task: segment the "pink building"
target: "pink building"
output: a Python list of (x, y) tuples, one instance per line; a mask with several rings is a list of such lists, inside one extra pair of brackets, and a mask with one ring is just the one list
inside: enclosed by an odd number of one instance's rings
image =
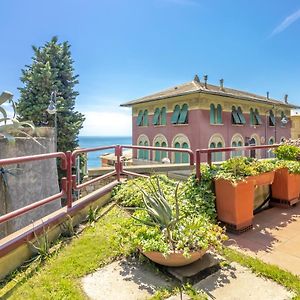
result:
[[(145, 97), (122, 104), (121, 106), (132, 107), (132, 131), (133, 144), (146, 146), (150, 145), (192, 149), (221, 147), (270, 144), (278, 143), (284, 139), (290, 138), (291, 132), (290, 111), (297, 106), (288, 103), (287, 94), (283, 102), (267, 97), (261, 96), (225, 87), (222, 79), (219, 86), (207, 84), (207, 75), (201, 83), (197, 74), (193, 81), (182, 84)], [(168, 154), (161, 151), (149, 151), (141, 150), (137, 155), (139, 159), (159, 161)], [(216, 161), (225, 159), (230, 156), (241, 155), (242, 151), (231, 153), (216, 153), (212, 159)], [(188, 157), (184, 154), (177, 153), (168, 158), (173, 162), (188, 162)], [(259, 149), (256, 153), (256, 157), (264, 157), (273, 154)]]

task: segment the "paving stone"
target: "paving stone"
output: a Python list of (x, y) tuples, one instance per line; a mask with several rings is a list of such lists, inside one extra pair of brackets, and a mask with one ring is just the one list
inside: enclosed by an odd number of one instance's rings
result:
[(183, 282), (187, 279), (191, 278), (198, 275), (208, 269), (219, 264), (220, 260), (217, 256), (210, 252), (208, 252), (200, 259), (193, 263), (186, 266), (180, 267), (171, 267), (167, 268), (167, 271), (172, 275), (179, 280)]
[(170, 287), (174, 284), (169, 278), (157, 272), (152, 268), (135, 260), (123, 260), (114, 262), (83, 278), (82, 281), (83, 290), (90, 299), (101, 300), (136, 300), (145, 299), (155, 293), (158, 288)]
[(236, 263), (232, 263), (227, 267), (222, 269), (206, 278), (193, 286), (196, 290), (202, 290), (208, 294), (209, 299), (220, 300), (264, 300), (268, 299), (277, 300), (286, 300), (291, 299), (294, 295), (293, 293), (288, 291), (283, 287), (272, 281), (257, 276), (248, 269)]

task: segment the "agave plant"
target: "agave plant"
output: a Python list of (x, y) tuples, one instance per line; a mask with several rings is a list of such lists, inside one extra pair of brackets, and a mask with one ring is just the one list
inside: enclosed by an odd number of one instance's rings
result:
[(175, 214), (172, 209), (163, 191), (160, 186), (159, 180), (157, 177), (154, 182), (153, 179), (149, 179), (149, 184), (148, 188), (150, 192), (146, 192), (146, 191), (139, 187), (139, 188), (143, 195), (144, 208), (140, 208), (147, 212), (151, 220), (142, 220), (132, 216), (136, 220), (148, 226), (159, 226), (162, 231), (165, 235), (167, 239), (173, 247), (174, 243), (172, 236), (172, 230), (180, 220), (179, 211), (178, 195), (179, 185), (179, 181), (176, 186), (174, 195), (175, 203)]
[[(23, 130), (27, 127), (31, 128), (34, 132), (35, 131), (35, 127), (32, 121), (25, 121), (21, 122), (16, 119), (16, 111), (15, 104), (12, 98), (13, 96), (11, 93), (7, 92), (3, 92), (0, 96), (0, 113), (2, 114), (2, 118), (0, 118), (0, 137), (1, 135), (5, 138), (10, 142), (14, 142), (15, 140), (14, 135), (22, 134), (31, 138), (33, 137), (25, 131)], [(12, 118), (8, 117), (8, 115), (6, 110), (3, 106), (6, 102), (10, 103), (12, 107), (13, 111), (13, 116)], [(36, 141), (37, 143), (36, 139), (32, 138)]]

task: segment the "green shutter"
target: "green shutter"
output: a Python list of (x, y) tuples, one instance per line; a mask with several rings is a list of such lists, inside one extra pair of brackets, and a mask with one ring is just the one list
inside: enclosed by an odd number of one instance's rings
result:
[[(165, 158), (166, 156), (167, 158), (167, 152), (166, 151), (162, 151), (161, 154), (161, 159)], [(166, 142), (162, 142), (161, 147), (167, 147), (167, 146)]]
[(237, 112), (238, 116), (240, 120), (241, 124), (246, 124), (246, 121), (242, 111), (241, 107), (238, 107)]
[(270, 110), (269, 115), (269, 126), (275, 126), (275, 118), (272, 110)]
[(217, 107), (217, 122), (218, 124), (222, 124), (222, 108), (220, 104), (218, 104)]
[[(221, 161), (222, 159), (222, 152), (216, 152), (216, 161)], [(221, 142), (218, 142), (217, 147), (218, 148), (222, 148), (223, 146)]]
[[(237, 156), (237, 152), (236, 151), (232, 151), (231, 154), (232, 158), (233, 157)], [(234, 140), (231, 145), (231, 147), (237, 147), (237, 144)]]
[(148, 120), (148, 110), (145, 110), (143, 116), (143, 126), (148, 126), (149, 125)]
[(152, 124), (155, 125), (159, 125), (159, 123), (160, 109), (158, 108), (156, 108), (154, 114)]
[(180, 114), (180, 106), (178, 105), (176, 105), (174, 109), (173, 114), (171, 119), (171, 123), (173, 124), (177, 124), (178, 123), (178, 119)]
[(255, 125), (254, 113), (252, 107), (250, 110), (250, 123), (251, 125)]
[(179, 118), (178, 123), (181, 124), (187, 124), (188, 122), (188, 106), (187, 104), (183, 104), (182, 108), (181, 109)]
[(215, 120), (215, 108), (214, 104), (210, 104), (210, 124), (214, 124), (216, 123)]
[[(155, 161), (160, 162), (161, 161), (160, 152), (162, 151), (156, 150), (155, 151)], [(160, 147), (160, 143), (158, 141), (155, 143), (155, 147)]]
[[(138, 152), (138, 159), (144, 159), (144, 153), (143, 149), (139, 149)], [(139, 146), (142, 146), (143, 144), (141, 140), (139, 143)]]
[[(187, 153), (182, 153), (182, 163), (189, 163), (189, 154)], [(188, 145), (185, 141), (182, 145), (182, 148), (187, 149), (190, 147)]]
[(143, 111), (141, 109), (138, 114), (137, 121), (136, 122), (137, 126), (141, 126), (142, 124), (143, 115)]
[(262, 123), (259, 113), (257, 109), (255, 109), (255, 117), (256, 123), (257, 125), (261, 125)]
[[(144, 150), (144, 159), (147, 160), (149, 159), (149, 150)], [(148, 146), (148, 142), (146, 140), (144, 143), (144, 146)]]
[[(175, 163), (181, 163), (181, 153), (179, 152), (175, 152)], [(175, 143), (175, 148), (180, 148), (180, 143), (178, 142)]]
[(232, 118), (233, 124), (240, 124), (241, 122), (240, 118), (239, 117), (235, 107), (233, 105), (232, 110)]
[(161, 109), (160, 116), (160, 123), (161, 125), (165, 125), (167, 124), (166, 119), (166, 107), (164, 107)]

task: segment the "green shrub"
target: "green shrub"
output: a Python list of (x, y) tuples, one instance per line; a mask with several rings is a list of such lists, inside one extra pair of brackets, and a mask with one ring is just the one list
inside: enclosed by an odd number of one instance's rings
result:
[(289, 172), (289, 173), (294, 174), (300, 174), (300, 162), (296, 161), (282, 160), (278, 160), (276, 163), (277, 168), (287, 168)]
[(264, 160), (258, 161), (257, 159), (242, 157), (237, 157), (229, 159), (221, 164), (216, 172), (215, 179), (222, 179), (229, 180), (235, 182), (240, 180), (244, 180), (246, 177), (258, 175), (262, 173), (269, 172), (276, 169), (276, 164), (274, 160)]
[(292, 160), (294, 161), (299, 160), (300, 156), (300, 148), (296, 146), (292, 145), (282, 145), (280, 146), (274, 150), (274, 152), (276, 156), (279, 160)]

